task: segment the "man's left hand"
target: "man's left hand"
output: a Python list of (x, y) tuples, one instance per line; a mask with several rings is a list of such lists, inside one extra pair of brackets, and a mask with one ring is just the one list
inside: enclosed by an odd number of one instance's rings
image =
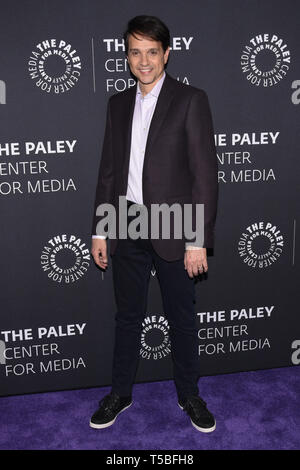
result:
[(206, 248), (200, 248), (198, 249), (186, 250), (184, 257), (184, 266), (187, 271), (190, 278), (194, 278), (193, 277), (203, 273), (203, 272), (207, 272), (208, 269)]

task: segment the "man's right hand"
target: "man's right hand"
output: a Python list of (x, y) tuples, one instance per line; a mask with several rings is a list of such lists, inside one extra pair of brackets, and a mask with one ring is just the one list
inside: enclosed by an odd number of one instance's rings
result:
[(108, 265), (107, 250), (107, 243), (105, 239), (92, 238), (92, 242), (91, 253), (95, 262), (100, 268), (105, 269), (106, 269)]

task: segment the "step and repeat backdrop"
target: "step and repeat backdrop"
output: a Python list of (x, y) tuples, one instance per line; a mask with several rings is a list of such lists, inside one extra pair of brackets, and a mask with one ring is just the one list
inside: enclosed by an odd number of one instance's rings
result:
[[(129, 19), (140, 14), (157, 15), (168, 25), (171, 35), (171, 49), (167, 72), (178, 80), (206, 90), (212, 111), (219, 168), (220, 191), (215, 250), (208, 258), (209, 270), (207, 278), (197, 281), (195, 311), (198, 327), (199, 376), (300, 365), (299, 268), (299, 174), (300, 70), (299, 1), (256, 0), (146, 1), (67, 0), (1, 1), (0, 30), (0, 171), (1, 245), (0, 394), (5, 395), (109, 385), (111, 381), (115, 307), (111, 267), (104, 274), (94, 263), (90, 253), (93, 206), (104, 131), (106, 105), (109, 97), (134, 85), (125, 56), (122, 35)], [(139, 366), (136, 383), (173, 378), (168, 319), (163, 310), (159, 285), (153, 266), (150, 283), (147, 312), (142, 325)]]

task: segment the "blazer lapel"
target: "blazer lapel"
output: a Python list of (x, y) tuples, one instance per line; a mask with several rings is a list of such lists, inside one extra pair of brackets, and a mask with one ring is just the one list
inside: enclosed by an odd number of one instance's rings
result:
[(125, 155), (124, 162), (125, 168), (129, 169), (129, 163), (131, 143), (132, 128), (132, 124), (135, 105), (136, 96), (137, 82), (130, 90), (128, 94), (128, 103), (124, 107), (126, 110), (126, 116), (124, 121), (125, 133), (125, 152), (124, 157)]
[(148, 134), (144, 160), (144, 166), (148, 161), (150, 157), (151, 152), (150, 151), (153, 143), (166, 116), (172, 99), (174, 95), (174, 88), (172, 85), (172, 79), (166, 72), (166, 76), (159, 94), (154, 112), (152, 118)]

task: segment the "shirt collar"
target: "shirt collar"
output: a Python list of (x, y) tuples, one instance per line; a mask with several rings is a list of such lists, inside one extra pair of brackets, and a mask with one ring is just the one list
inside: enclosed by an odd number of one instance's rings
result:
[(162, 86), (166, 75), (165, 70), (163, 74), (163, 75), (149, 93), (146, 94), (144, 98), (143, 96), (140, 89), (139, 82), (137, 82), (137, 89), (136, 93), (137, 97), (139, 94), (140, 98), (142, 98), (146, 99), (151, 96), (158, 97)]

